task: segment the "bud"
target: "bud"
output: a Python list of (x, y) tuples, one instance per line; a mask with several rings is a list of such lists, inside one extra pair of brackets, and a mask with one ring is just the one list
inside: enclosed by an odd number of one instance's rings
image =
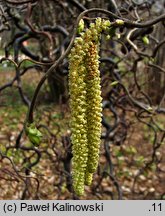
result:
[(142, 40), (145, 45), (149, 45), (149, 40), (147, 36), (143, 36), (142, 39)]
[(32, 143), (33, 144), (35, 145), (33, 146), (38, 146), (40, 143), (42, 139), (42, 133), (38, 130), (34, 124), (33, 122), (32, 124), (31, 124), (27, 127), (26, 128), (26, 133), (29, 139)]
[(119, 19), (116, 19), (116, 24), (121, 25), (119, 26), (124, 25), (124, 21)]
[(79, 34), (84, 30), (84, 23), (83, 19), (81, 19), (78, 26), (77, 31), (78, 35)]

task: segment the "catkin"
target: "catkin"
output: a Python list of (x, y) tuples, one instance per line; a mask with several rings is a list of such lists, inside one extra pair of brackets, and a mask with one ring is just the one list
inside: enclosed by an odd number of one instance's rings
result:
[(92, 181), (92, 176), (96, 169), (98, 164), (101, 129), (101, 113), (102, 109), (101, 100), (102, 100), (101, 95), (100, 77), (99, 66), (99, 54), (98, 56), (99, 48), (99, 43), (102, 30), (107, 30), (110, 25), (110, 22), (106, 20), (102, 20), (101, 18), (97, 18), (95, 23), (91, 23), (90, 28), (85, 31), (81, 33), (81, 36), (76, 38), (73, 47), (69, 56), (69, 90), (70, 98), (71, 120), (71, 133), (72, 151), (73, 155), (72, 164), (73, 188), (77, 195), (82, 195), (84, 192), (84, 185), (90, 185)]
[(96, 44), (92, 43), (87, 54), (87, 58), (86, 62), (87, 72), (86, 82), (87, 92), (86, 99), (87, 97), (87, 113), (86, 111), (87, 117), (87, 126), (88, 130), (87, 131), (88, 148), (88, 152), (87, 171), (90, 173), (94, 173), (96, 170), (98, 164), (99, 152), (100, 141), (101, 131), (101, 122), (102, 104), (100, 80), (99, 64), (98, 57), (99, 59), (98, 52), (98, 45), (100, 44)]

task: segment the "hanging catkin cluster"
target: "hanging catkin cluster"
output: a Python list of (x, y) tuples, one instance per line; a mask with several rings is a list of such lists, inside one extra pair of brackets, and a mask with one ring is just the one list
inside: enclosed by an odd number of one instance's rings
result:
[(86, 30), (80, 34), (81, 36), (76, 38), (73, 47), (69, 56), (69, 85), (70, 97), (71, 119), (71, 129), (72, 133), (71, 137), (73, 158), (72, 162), (73, 184), (74, 190), (78, 195), (82, 195), (84, 192), (84, 185), (90, 185), (92, 181), (92, 175), (96, 170), (98, 163), (100, 141), (101, 131), (101, 115), (102, 109), (101, 100), (102, 102), (101, 93), (100, 79), (99, 64), (99, 54), (98, 56), (99, 48), (99, 43), (102, 31), (108, 29), (111, 23), (107, 20), (102, 20), (101, 18), (97, 18), (95, 23), (91, 23), (90, 28)]

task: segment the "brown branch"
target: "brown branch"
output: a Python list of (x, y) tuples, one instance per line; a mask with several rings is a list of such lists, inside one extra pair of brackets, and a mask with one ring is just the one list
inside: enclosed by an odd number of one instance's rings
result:
[(16, 1), (12, 0), (14, 1), (6, 0), (7, 3), (11, 4), (20, 5), (21, 4), (34, 3), (37, 1), (39, 0), (32, 0), (20, 1)]
[[(126, 19), (122, 18), (111, 12), (106, 10), (97, 8), (93, 8), (93, 9), (86, 10), (81, 13), (78, 17), (76, 21), (76, 22), (73, 33), (70, 43), (65, 51), (53, 65), (52, 65), (41, 79), (34, 93), (29, 110), (28, 112), (26, 121), (29, 123), (32, 123), (33, 121), (33, 112), (35, 105), (36, 100), (40, 90), (43, 84), (50, 74), (55, 71), (58, 66), (69, 53), (71, 49), (75, 39), (77, 31), (77, 27), (79, 22), (86, 14), (94, 12), (99, 12), (107, 15), (114, 18), (123, 20), (124, 22), (124, 26), (127, 27), (132, 27), (142, 28), (150, 26), (155, 24), (160, 21), (165, 20), (165, 14), (162, 15), (150, 21), (144, 23), (140, 23), (132, 22)], [(116, 23), (114, 23), (114, 26), (120, 26)]]

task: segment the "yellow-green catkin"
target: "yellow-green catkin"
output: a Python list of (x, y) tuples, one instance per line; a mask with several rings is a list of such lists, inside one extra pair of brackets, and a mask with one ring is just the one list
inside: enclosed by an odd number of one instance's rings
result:
[(71, 137), (73, 158), (72, 161), (73, 188), (77, 195), (82, 195), (84, 192), (84, 185), (90, 185), (92, 181), (92, 176), (96, 169), (98, 164), (101, 129), (101, 113), (102, 109), (101, 100), (100, 74), (99, 69), (99, 54), (98, 56), (99, 48), (99, 43), (102, 30), (107, 30), (110, 25), (110, 22), (106, 20), (102, 20), (101, 18), (97, 18), (95, 23), (90, 24), (90, 28), (81, 33), (81, 36), (76, 38), (73, 47), (69, 56), (69, 87), (70, 97), (71, 119), (71, 130), (72, 134)]
[(99, 59), (98, 52), (98, 44), (92, 43), (87, 54), (87, 60), (86, 64), (87, 70), (88, 71), (86, 79), (87, 91), (87, 124), (88, 132), (87, 130), (88, 149), (88, 153), (87, 170), (90, 174), (95, 172), (98, 165), (99, 153), (100, 140), (101, 132), (101, 126), (102, 100), (101, 94), (100, 77), (99, 64), (98, 57)]

